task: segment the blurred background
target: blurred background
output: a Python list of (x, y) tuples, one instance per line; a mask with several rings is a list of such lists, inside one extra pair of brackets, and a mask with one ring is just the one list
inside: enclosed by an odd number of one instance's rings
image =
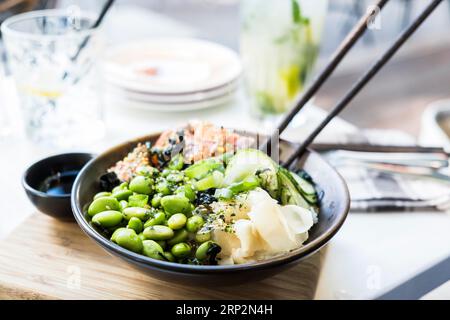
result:
[[(417, 137), (419, 130), (421, 114), (429, 102), (450, 96), (449, 88), (450, 78), (450, 39), (447, 34), (450, 23), (450, 1), (446, 1), (433, 15), (395, 57), (371, 83), (345, 110), (342, 117), (359, 127), (374, 128), (395, 128), (400, 129)], [(239, 50), (239, 0), (118, 0), (106, 22), (107, 41), (111, 43), (116, 43), (153, 36), (193, 36), (218, 42), (235, 50)], [(335, 74), (319, 93), (315, 102), (324, 109), (330, 108), (335, 101), (373, 60), (379, 52), (383, 51), (404, 26), (426, 5), (425, 1), (409, 0), (393, 0), (384, 9), (379, 25), (369, 31), (351, 52)], [(328, 11), (321, 43), (321, 48), (316, 70), (321, 67), (372, 1), (360, 0), (334, 0), (329, 2)], [(11, 15), (22, 11), (57, 7), (66, 8), (74, 4), (84, 10), (99, 11), (103, 2), (83, 0), (74, 1), (64, 0), (1, 0), (0, 5), (0, 21)]]

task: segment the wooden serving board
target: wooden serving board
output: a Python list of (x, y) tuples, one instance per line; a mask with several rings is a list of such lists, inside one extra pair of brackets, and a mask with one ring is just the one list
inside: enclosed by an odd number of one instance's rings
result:
[(320, 254), (315, 255), (294, 267), (274, 277), (259, 282), (230, 287), (220, 287), (210, 288), (190, 286), (159, 280), (134, 269), (118, 258), (111, 256), (85, 235), (76, 223), (59, 221), (36, 212), (26, 220), (13, 232), (0, 242), (0, 299), (309, 299), (313, 298), (320, 268)]

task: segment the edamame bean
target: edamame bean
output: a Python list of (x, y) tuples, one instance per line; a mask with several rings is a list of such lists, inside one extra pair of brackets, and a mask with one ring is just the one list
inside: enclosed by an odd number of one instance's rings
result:
[(167, 246), (167, 245), (166, 241), (160, 240), (158, 241), (156, 241), (161, 247), (162, 248), (165, 250), (165, 249)]
[(92, 217), (100, 212), (110, 210), (120, 211), (121, 207), (117, 199), (113, 197), (109, 196), (105, 196), (107, 197), (102, 197), (95, 200), (91, 203), (88, 209), (88, 215)]
[(178, 183), (184, 180), (184, 175), (180, 172), (175, 172), (170, 174), (166, 177), (167, 181), (174, 183)]
[(129, 220), (133, 217), (139, 218), (140, 220), (145, 221), (150, 217), (150, 210), (140, 207), (128, 207), (124, 209), (123, 210), (124, 219)]
[(128, 202), (125, 200), (123, 200), (119, 202), (120, 206), (121, 206), (122, 210), (126, 208), (127, 206), (128, 208)]
[(141, 166), (136, 169), (136, 174), (139, 175), (147, 176), (152, 177), (156, 176), (158, 172), (158, 169), (155, 168), (150, 166)]
[(160, 211), (159, 211), (154, 214), (153, 218), (150, 219), (145, 222), (144, 227), (145, 228), (156, 225), (163, 225), (165, 220), (165, 216), (164, 212)]
[(161, 200), (161, 204), (165, 212), (171, 215), (177, 213), (183, 213), (190, 212), (190, 203), (188, 198), (187, 198), (183, 195), (170, 195), (168, 196), (164, 196)]
[(144, 208), (148, 206), (148, 200), (149, 196), (148, 195), (138, 194), (134, 194), (130, 196), (129, 195), (128, 202), (129, 206), (132, 207), (144, 207)]
[(157, 192), (164, 195), (168, 195), (172, 192), (171, 191), (167, 182), (167, 181), (164, 180), (157, 183), (155, 187), (156, 192)]
[(197, 259), (201, 261), (210, 258), (211, 256), (215, 258), (216, 255), (221, 251), (221, 247), (216, 243), (212, 241), (207, 241), (203, 243), (197, 248), (195, 255)]
[(116, 243), (120, 246), (127, 249), (138, 253), (142, 252), (143, 246), (143, 242), (133, 229), (122, 228), (118, 228), (113, 234), (111, 238), (112, 241)]
[(128, 198), (134, 193), (130, 190), (124, 189), (120, 189), (112, 194), (112, 196), (116, 198), (116, 199), (120, 201), (123, 200), (128, 200)]
[(168, 225), (171, 229), (176, 230), (180, 229), (184, 227), (187, 221), (187, 219), (185, 215), (181, 213), (175, 213), (177, 214), (173, 214), (168, 220)]
[(186, 229), (180, 229), (175, 232), (173, 238), (172, 238), (166, 242), (170, 246), (172, 246), (178, 243), (183, 242), (187, 240), (189, 236), (189, 234)]
[(134, 192), (148, 195), (152, 193), (153, 191), (153, 179), (143, 176), (136, 176), (136, 177), (132, 179), (129, 185), (129, 189)]
[(156, 225), (154, 226), (150, 226), (146, 228), (145, 228), (143, 232), (146, 239), (155, 240), (167, 240), (173, 237), (175, 235), (174, 234), (173, 230), (166, 226)]
[(162, 178), (163, 177), (167, 177), (171, 172), (172, 174), (172, 170), (168, 169), (164, 169), (161, 173)]
[(196, 197), (196, 195), (194, 191), (190, 185), (182, 185), (184, 186), (180, 186), (175, 192), (175, 194), (182, 194), (192, 202), (195, 201)]
[(171, 252), (176, 258), (182, 258), (186, 257), (190, 254), (191, 250), (191, 248), (187, 243), (183, 242), (176, 244), (172, 247)]
[(113, 187), (112, 193), (113, 193), (117, 192), (121, 190), (125, 190), (128, 189), (128, 183), (126, 182), (121, 183), (119, 186), (118, 186), (114, 188)]
[(204, 219), (199, 215), (194, 215), (188, 219), (186, 223), (186, 227), (187, 231), (194, 233), (198, 231), (204, 224)]
[(99, 198), (104, 197), (111, 196), (111, 192), (101, 192), (97, 193), (94, 197), (93, 200), (95, 200)]
[(184, 164), (184, 159), (182, 154), (180, 153), (174, 156), (173, 156), (168, 165), (168, 168), (174, 170), (180, 170), (183, 168)]
[(152, 207), (156, 208), (160, 207), (161, 201), (161, 199), (163, 195), (159, 193), (155, 195), (154, 195), (151, 201), (151, 203)]
[(113, 227), (117, 225), (121, 222), (123, 217), (121, 212), (112, 210), (107, 210), (109, 211), (103, 211), (97, 214), (92, 218), (92, 222), (97, 225), (107, 228)]
[(142, 253), (147, 256), (154, 259), (163, 260), (164, 258), (163, 254), (164, 252), (160, 245), (156, 242), (152, 240), (144, 240), (143, 243), (143, 248)]
[(195, 239), (197, 241), (195, 242), (202, 243), (211, 239), (211, 233), (209, 232), (199, 232), (195, 235)]
[(176, 261), (176, 259), (171, 252), (166, 251), (166, 252), (163, 253), (163, 254), (167, 261), (174, 262)]
[(128, 223), (127, 228), (129, 228), (135, 230), (136, 233), (140, 233), (143, 229), (143, 224), (141, 220), (139, 218), (135, 217), (131, 217)]

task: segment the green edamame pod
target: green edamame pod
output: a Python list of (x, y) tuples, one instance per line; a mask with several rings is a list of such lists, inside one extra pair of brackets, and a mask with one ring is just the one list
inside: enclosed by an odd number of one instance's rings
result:
[(177, 213), (175, 214), (174, 214), (169, 218), (167, 222), (169, 227), (174, 230), (176, 230), (180, 229), (184, 227), (187, 221), (187, 219), (185, 215), (181, 213)]
[(111, 196), (111, 192), (101, 192), (97, 193), (94, 197), (93, 200), (95, 200), (99, 198), (104, 197)]
[(173, 230), (166, 226), (156, 225), (154, 226), (150, 226), (144, 229), (143, 233), (146, 238), (146, 239), (153, 240), (166, 240), (171, 239), (174, 235), (174, 234)]
[(107, 197), (101, 197), (93, 201), (88, 208), (88, 215), (92, 217), (100, 212), (110, 210), (120, 211), (121, 210), (121, 206), (116, 198), (109, 196), (105, 196)]
[(118, 228), (113, 234), (111, 238), (112, 241), (116, 243), (120, 246), (134, 252), (140, 253), (142, 250), (143, 246), (142, 241), (140, 238), (133, 229), (122, 228)]
[(131, 217), (129, 221), (128, 220), (127, 228), (129, 228), (135, 230), (135, 232), (139, 234), (143, 229), (143, 224), (141, 220), (139, 218), (135, 217)]
[(139, 218), (140, 220), (145, 221), (150, 217), (150, 210), (140, 207), (128, 207), (122, 210), (123, 215), (126, 220), (130, 220), (132, 216), (133, 217)]
[(185, 242), (181, 242), (181, 243), (176, 244), (172, 247), (171, 252), (176, 258), (184, 258), (190, 255), (191, 251), (191, 247), (186, 243)]
[(163, 225), (165, 221), (165, 213), (161, 211), (159, 211), (154, 214), (153, 218), (150, 219), (145, 222), (144, 227), (145, 228), (156, 225)]
[(142, 176), (136, 176), (136, 177), (132, 179), (129, 185), (129, 189), (134, 192), (141, 194), (143, 194), (150, 195), (153, 191), (153, 183), (154, 183), (153, 179), (148, 177)]
[(165, 258), (163, 255), (164, 252), (160, 245), (156, 242), (152, 240), (144, 240), (143, 243), (143, 248), (142, 253), (147, 256), (153, 258), (153, 259), (164, 260)]
[(97, 225), (107, 228), (113, 227), (117, 225), (121, 222), (123, 217), (121, 212), (112, 210), (107, 210), (109, 211), (103, 211), (97, 214), (92, 218), (92, 222)]
[(186, 227), (187, 231), (194, 233), (198, 231), (204, 224), (204, 219), (199, 215), (194, 215), (188, 219), (186, 223)]
[(203, 261), (208, 259), (215, 260), (216, 255), (221, 252), (221, 247), (216, 243), (212, 241), (207, 241), (203, 243), (197, 248), (195, 256), (198, 260)]
[(175, 232), (173, 238), (172, 238), (166, 242), (170, 246), (172, 246), (178, 243), (186, 241), (188, 239), (189, 235), (188, 231), (185, 229), (180, 229)]
[(171, 215), (177, 213), (186, 213), (191, 212), (191, 210), (190, 203), (188, 198), (182, 195), (171, 195), (169, 196), (164, 196), (161, 200), (161, 204), (165, 212)]

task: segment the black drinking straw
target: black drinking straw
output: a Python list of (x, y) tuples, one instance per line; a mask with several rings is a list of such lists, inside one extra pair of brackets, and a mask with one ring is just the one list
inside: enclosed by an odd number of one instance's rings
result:
[[(93, 25), (92, 24), (91, 29), (95, 29), (100, 25), (104, 18), (106, 14), (107, 13), (114, 2), (114, 0), (108, 0), (103, 7), (97, 19)], [(88, 35), (83, 41), (80, 45), (76, 53), (71, 59), (74, 61), (77, 59), (80, 53), (90, 40), (90, 35)]]
[(368, 26), (376, 13), (376, 9), (381, 10), (389, 0), (379, 0), (377, 4), (361, 18), (352, 30), (343, 41), (333, 54), (329, 62), (316, 78), (312, 81), (311, 85), (307, 88), (299, 98), (295, 105), (278, 125), (274, 131), (260, 148), (262, 150), (268, 150), (272, 140), (277, 138), (283, 132), (295, 116), (316, 93), (333, 72), (348, 52), (366, 31)]
[(284, 167), (290, 167), (293, 162), (299, 157), (301, 157), (308, 147), (329, 122), (343, 110), (348, 104), (360, 91), (392, 57), (398, 50), (409, 38), (427, 18), (442, 1), (443, 0), (434, 0), (423, 11), (400, 35), (391, 46), (368, 70), (350, 89), (340, 101), (335, 106), (327, 116), (306, 139), (283, 164)]
[[(99, 26), (102, 22), (105, 16), (113, 4), (115, 0), (107, 0), (107, 1), (103, 7), (97, 19), (90, 29), (95, 29), (99, 27)], [(75, 62), (78, 58), (82, 50), (85, 48), (89, 41), (91, 36), (90, 35), (86, 36), (79, 46), (75, 54), (70, 58), (72, 62)], [(64, 72), (63, 77), (64, 80), (68, 75), (68, 72)]]

